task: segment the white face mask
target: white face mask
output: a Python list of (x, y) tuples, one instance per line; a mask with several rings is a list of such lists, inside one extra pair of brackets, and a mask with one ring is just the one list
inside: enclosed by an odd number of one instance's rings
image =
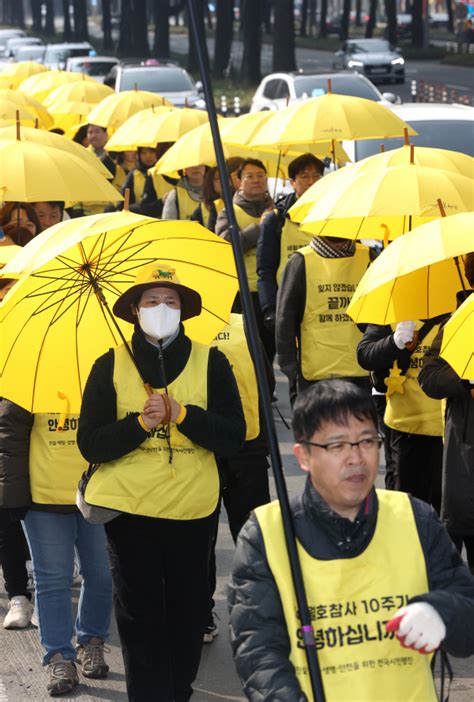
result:
[(166, 303), (162, 303), (151, 307), (143, 307), (138, 309), (138, 318), (140, 326), (144, 333), (155, 339), (161, 340), (173, 335), (179, 326), (181, 315), (181, 310), (170, 307)]

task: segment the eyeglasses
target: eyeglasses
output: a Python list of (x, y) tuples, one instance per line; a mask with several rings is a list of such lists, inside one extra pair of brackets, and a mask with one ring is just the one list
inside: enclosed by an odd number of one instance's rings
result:
[(256, 174), (250, 173), (243, 175), (243, 180), (250, 181), (264, 181), (267, 177), (267, 175), (263, 173), (258, 173)]
[(331, 456), (346, 457), (350, 455), (352, 447), (358, 447), (362, 453), (369, 453), (380, 448), (383, 442), (383, 437), (376, 435), (378, 436), (366, 437), (356, 442), (342, 441), (337, 441), (323, 444), (307, 441), (300, 441), (299, 443), (325, 449)]

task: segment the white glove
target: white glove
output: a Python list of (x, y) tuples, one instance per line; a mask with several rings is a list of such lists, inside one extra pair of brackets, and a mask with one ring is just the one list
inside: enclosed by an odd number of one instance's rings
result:
[(390, 624), (387, 624), (387, 630), (395, 630), (398, 639), (403, 647), (416, 649), (421, 653), (430, 653), (437, 649), (446, 636), (446, 626), (434, 607), (427, 603), (423, 602), (418, 602), (406, 606), (398, 610), (391, 621), (394, 625), (398, 624), (398, 628)]
[(416, 324), (416, 322), (412, 321), (404, 321), (397, 324), (394, 334), (394, 341), (397, 347), (401, 350), (405, 348), (405, 344), (410, 343), (413, 341)]

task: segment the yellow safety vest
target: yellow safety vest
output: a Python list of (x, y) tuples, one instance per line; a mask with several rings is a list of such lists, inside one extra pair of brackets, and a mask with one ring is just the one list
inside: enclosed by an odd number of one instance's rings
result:
[(119, 163), (115, 163), (116, 168), (115, 170), (115, 174), (111, 182), (112, 185), (120, 192), (125, 181), (127, 173), (123, 167)]
[(249, 441), (256, 438), (260, 434), (259, 415), (259, 402), (257, 381), (254, 366), (245, 334), (242, 315), (233, 313), (230, 317), (230, 323), (215, 337), (214, 342), (217, 346), (227, 357), (234, 373), (243, 407), (246, 424), (246, 435), (245, 440)]
[(135, 203), (140, 203), (142, 198), (145, 184), (146, 180), (146, 175), (139, 169), (134, 169), (133, 176), (133, 188), (135, 200)]
[[(170, 465), (168, 445), (161, 426), (152, 431), (139, 447), (121, 458), (101, 465), (91, 478), (85, 492), (85, 500), (90, 504), (138, 515), (170, 519), (187, 520), (202, 518), (212, 514), (217, 504), (219, 489), (219, 480), (214, 455), (209, 451), (195, 444), (181, 432), (173, 422), (170, 426), (173, 459)], [(182, 404), (207, 408), (207, 376), (209, 348), (193, 342), (189, 360), (181, 374), (168, 386), (169, 394)], [(113, 380), (117, 396), (117, 420), (121, 419), (131, 413), (141, 412), (147, 398), (143, 384), (124, 346), (114, 349), (115, 358)]]
[[(384, 421), (391, 428), (403, 432), (431, 436), (443, 436), (444, 434), (441, 400), (432, 399), (425, 394), (418, 382), (418, 378), (422, 365), (424, 354), (430, 347), (439, 329), (437, 324), (426, 336), (411, 355), (410, 364), (404, 377), (407, 379), (402, 384), (403, 393), (396, 392), (387, 395), (387, 402)], [(417, 322), (417, 330), (423, 326), (423, 322)]]
[[(434, 702), (438, 699), (430, 668), (431, 657), (402, 647), (393, 634), (386, 634), (385, 624), (408, 599), (429, 590), (425, 561), (409, 497), (404, 493), (378, 490), (379, 508), (374, 536), (363, 553), (353, 558), (326, 560), (314, 559), (298, 542), (298, 550), (303, 576), (326, 698), (330, 702)], [(254, 510), (262, 531), (268, 563), (280, 594), (291, 645), (290, 658), (303, 691), (313, 701), (301, 631), (286, 548), (279, 503), (274, 502)]]
[(218, 198), (214, 200), (214, 204), (217, 212), (218, 215), (224, 207), (226, 205), (225, 204), (222, 198)]
[(87, 468), (87, 464), (77, 448), (76, 440), (78, 421), (78, 416), (74, 415), (67, 418), (61, 431), (57, 431), (59, 414), (35, 414), (30, 439), (29, 459), (30, 485), (33, 502), (41, 504), (75, 505), (77, 485), (82, 474)]
[(154, 167), (148, 170), (148, 175), (151, 175), (154, 188), (158, 199), (163, 199), (163, 196), (175, 188), (176, 183), (171, 183), (166, 180), (163, 175), (157, 173)]
[[(249, 286), (251, 292), (257, 292), (256, 250), (256, 246), (244, 252), (244, 260)], [(252, 224), (260, 225), (260, 217), (254, 217), (245, 212), (240, 206), (234, 204), (234, 210), (237, 223), (241, 230)]]
[(304, 314), (300, 331), (301, 372), (304, 378), (309, 381), (339, 377), (363, 377), (369, 374), (359, 366), (357, 361), (356, 348), (362, 336), (356, 325), (347, 313), (347, 309), (357, 286), (369, 263), (368, 248), (357, 244), (354, 256), (341, 258), (325, 258), (316, 253), (309, 245), (303, 248), (298, 252), (304, 256), (306, 279), (306, 298)]
[(190, 196), (188, 191), (184, 187), (180, 186), (176, 186), (178, 217), (181, 220), (190, 219), (192, 214), (200, 204), (200, 201), (195, 200)]
[(309, 238), (308, 234), (302, 231), (298, 224), (285, 217), (284, 225), (281, 232), (280, 255), (280, 262), (276, 277), (277, 279), (278, 287), (280, 285), (284, 267), (291, 255), (301, 248), (308, 245)]

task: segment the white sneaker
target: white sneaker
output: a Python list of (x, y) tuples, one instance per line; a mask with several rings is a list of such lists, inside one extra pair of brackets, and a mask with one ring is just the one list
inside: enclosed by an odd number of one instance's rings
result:
[(9, 605), (9, 610), (3, 622), (3, 627), (6, 629), (21, 629), (25, 628), (29, 625), (33, 611), (33, 607), (27, 597), (23, 596), (16, 596), (11, 598)]
[(38, 628), (39, 626), (38, 614), (36, 606), (35, 607), (30, 622), (33, 627)]

